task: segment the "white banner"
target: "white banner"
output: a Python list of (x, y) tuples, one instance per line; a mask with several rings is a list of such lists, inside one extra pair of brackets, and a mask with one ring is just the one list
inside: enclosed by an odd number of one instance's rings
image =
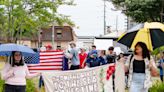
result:
[[(79, 70), (67, 71), (49, 72), (42, 73), (45, 86), (45, 88), (46, 92), (113, 92), (113, 85), (112, 74), (114, 73), (115, 69), (114, 63), (110, 65), (106, 65), (93, 68), (83, 69)], [(125, 92), (123, 91), (117, 91), (120, 92)], [(119, 86), (121, 86), (120, 84)]]

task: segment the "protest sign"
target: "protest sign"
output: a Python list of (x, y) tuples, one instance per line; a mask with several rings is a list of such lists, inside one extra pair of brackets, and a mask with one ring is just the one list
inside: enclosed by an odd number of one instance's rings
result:
[(115, 70), (115, 65), (113, 64), (109, 64), (111, 65), (105, 65), (93, 68), (82, 69), (78, 70), (68, 71), (64, 71), (48, 72), (42, 73), (45, 85), (45, 88), (46, 92), (114, 92), (113, 89), (113, 83), (112, 74), (113, 74)]

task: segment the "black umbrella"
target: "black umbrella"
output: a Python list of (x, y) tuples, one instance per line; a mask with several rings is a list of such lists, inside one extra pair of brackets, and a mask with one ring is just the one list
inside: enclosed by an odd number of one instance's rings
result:
[(149, 23), (145, 22), (147, 23), (142, 23), (135, 26), (129, 30), (124, 33), (124, 35), (119, 38), (118, 42), (123, 44), (129, 47), (130, 48), (134, 49), (134, 45), (135, 46), (137, 42), (143, 42), (147, 45), (148, 49), (152, 51), (152, 50), (157, 48), (161, 46), (164, 46), (164, 25), (161, 23), (155, 22)]

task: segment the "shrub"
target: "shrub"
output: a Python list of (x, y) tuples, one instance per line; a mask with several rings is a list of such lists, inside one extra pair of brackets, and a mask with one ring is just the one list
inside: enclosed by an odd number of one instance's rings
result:
[(164, 83), (160, 82), (161, 81), (156, 81), (153, 85), (149, 90), (149, 92), (164, 92)]
[(3, 80), (2, 81), (0, 77), (0, 92), (3, 92), (4, 85), (4, 81)]
[(27, 80), (26, 88), (26, 92), (35, 92), (35, 88), (36, 90), (34, 82), (31, 80)]

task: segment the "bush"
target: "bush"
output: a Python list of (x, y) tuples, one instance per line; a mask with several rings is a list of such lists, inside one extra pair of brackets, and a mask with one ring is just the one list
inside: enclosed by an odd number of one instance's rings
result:
[[(35, 92), (35, 85), (32, 80), (27, 80), (26, 91), (27, 92)], [(0, 77), (0, 92), (3, 92), (4, 85), (4, 81), (3, 80), (2, 81)]]
[(164, 83), (160, 82), (161, 81), (156, 81), (153, 86), (149, 89), (149, 92), (164, 92)]
[(35, 85), (33, 81), (31, 80), (27, 80), (26, 91), (27, 92), (35, 92)]
[(4, 85), (4, 81), (3, 80), (2, 81), (0, 77), (0, 92), (3, 92)]

